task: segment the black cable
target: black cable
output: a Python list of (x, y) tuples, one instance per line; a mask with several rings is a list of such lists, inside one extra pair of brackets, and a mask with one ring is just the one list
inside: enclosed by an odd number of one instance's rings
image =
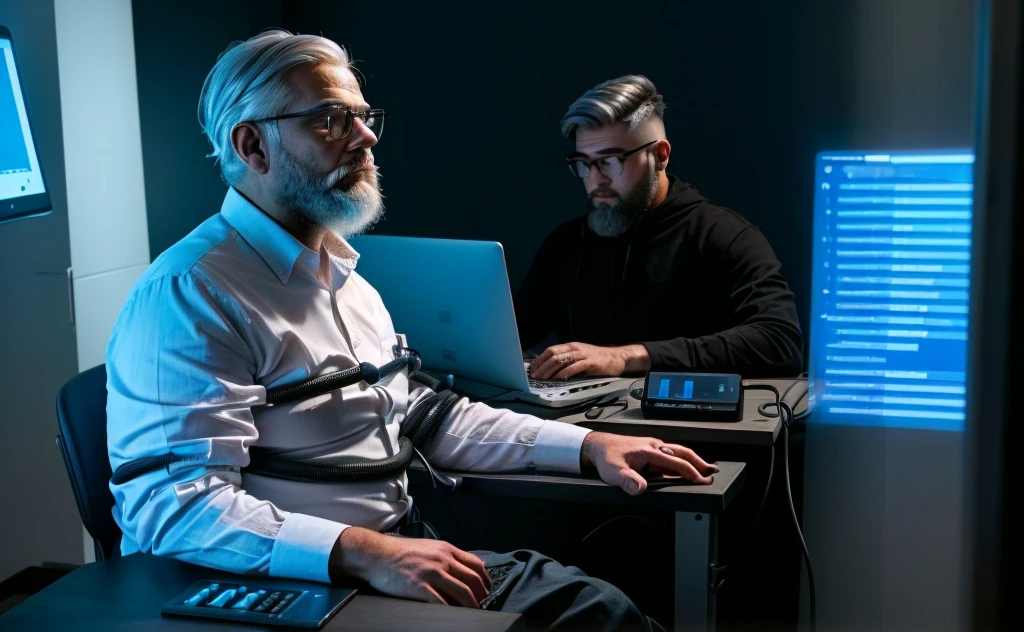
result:
[(299, 399), (309, 396), (321, 394), (363, 382), (372, 385), (389, 375), (406, 366), (411, 366), (413, 371), (418, 371), (419, 360), (413, 356), (402, 355), (379, 367), (366, 362), (346, 370), (334, 372), (321, 376), (304, 380), (296, 384), (283, 385), (266, 389), (266, 403), (271, 405)]
[[(788, 447), (789, 437), (788, 425), (784, 416), (784, 422), (782, 426), (783, 440), (783, 456), (786, 487), (790, 510), (800, 543), (808, 575), (809, 593), (810, 627), (811, 632), (815, 632), (816, 626), (816, 599), (815, 584), (812, 563), (795, 508), (791, 487), (790, 479)], [(794, 414), (787, 403), (781, 402), (782, 410), (792, 419)]]
[[(249, 449), (251, 463), (244, 471), (251, 473), (289, 480), (305, 481), (338, 482), (381, 480), (395, 476), (405, 471), (411, 462), (416, 448), (426, 445), (435, 435), (444, 419), (460, 397), (452, 391), (445, 391), (440, 394), (432, 394), (422, 400), (402, 426), (402, 436), (398, 439), (399, 451), (395, 455), (381, 459), (347, 456), (324, 456), (300, 461), (287, 459), (277, 454), (254, 446)], [(434, 479), (450, 487), (447, 479), (441, 479), (428, 465), (428, 471)]]
[(752, 390), (766, 390), (774, 393), (776, 397), (775, 407), (775, 412), (770, 414), (767, 410), (767, 406), (773, 405), (768, 401), (759, 405), (758, 409), (758, 413), (763, 416), (772, 418), (779, 417), (781, 409), (780, 403), (785, 399), (795, 386), (797, 382), (795, 381), (780, 395), (779, 391), (774, 386), (767, 384), (759, 384), (743, 385), (743, 387)]
[(744, 561), (753, 541), (758, 525), (770, 491), (774, 472), (776, 451), (774, 445), (771, 446), (771, 458), (768, 473), (768, 478), (762, 498), (753, 521), (745, 543), (740, 553), (732, 563), (720, 567), (720, 570), (723, 574), (720, 580), (713, 587), (713, 591), (716, 592), (720, 590), (726, 581)]
[(457, 482), (449, 477), (437, 473), (428, 461), (418, 449), (413, 448), (414, 453), (420, 460), (430, 475), (433, 488), (437, 489), (437, 483), (439, 482), (448, 490), (454, 491), (457, 487)]
[[(775, 448), (774, 443), (771, 448), (771, 457), (768, 478), (763, 495), (744, 545), (734, 562), (722, 566), (718, 569), (723, 575), (720, 580), (713, 584), (713, 590), (718, 591), (741, 564), (745, 558), (751, 545), (771, 488), (775, 465)], [(776, 410), (780, 410), (781, 396), (778, 390), (770, 384), (752, 384), (750, 385), (742, 385), (742, 388), (750, 390), (764, 390), (774, 393)], [(767, 411), (765, 407), (773, 404), (769, 402), (759, 405), (758, 410), (759, 414), (772, 418), (780, 416), (778, 412), (772, 413)]]
[(185, 455), (170, 453), (168, 454), (144, 457), (127, 462), (118, 467), (112, 474), (111, 482), (116, 485), (121, 485), (143, 474), (158, 470), (173, 464), (193, 462), (199, 463), (206, 461), (206, 455)]
[[(758, 407), (759, 413), (768, 417), (782, 417), (782, 437), (783, 465), (787, 498), (793, 523), (801, 546), (803, 559), (808, 573), (810, 620), (810, 631), (814, 632), (816, 628), (816, 594), (812, 563), (799, 520), (795, 508), (791, 486), (789, 462), (789, 427), (794, 421), (793, 410), (780, 394), (777, 388), (769, 384), (749, 384), (742, 387), (751, 390), (766, 390), (774, 393), (776, 397), (775, 405), (777, 410), (773, 413), (768, 413), (765, 407), (772, 403), (762, 404)], [(786, 391), (787, 395), (795, 385), (794, 382)]]
[(448, 374), (441, 379), (423, 370), (411, 372), (408, 380), (418, 382), (426, 386), (435, 392), (439, 393), (445, 390), (454, 390), (454, 384), (455, 380), (454, 375)]
[(405, 469), (413, 458), (413, 444), (408, 437), (400, 437), (398, 441), (399, 449), (396, 454), (379, 460), (348, 456), (328, 457), (319, 457), (302, 461), (288, 460), (261, 447), (253, 446), (249, 448), (250, 464), (243, 470), (249, 473), (286, 480), (299, 481), (332, 482), (345, 481), (351, 482), (379, 480), (390, 477), (392, 473), (399, 472)]
[[(627, 394), (634, 399), (640, 401), (642, 400), (644, 392), (644, 383), (646, 382), (646, 378), (642, 378), (633, 381), (630, 385)], [(640, 386), (636, 387), (639, 382)]]
[[(798, 415), (794, 413), (793, 420), (794, 422), (801, 421), (811, 414), (811, 406), (809, 405)], [(792, 402), (791, 408), (795, 410), (803, 399), (809, 397), (810, 393), (809, 389), (806, 389), (796, 401)]]
[[(242, 471), (287, 480), (331, 482), (346, 482), (380, 480), (392, 477), (405, 471), (412, 460), (415, 447), (426, 445), (434, 436), (445, 418), (460, 397), (452, 391), (445, 391), (440, 394), (431, 394), (409, 417), (403, 425), (397, 453), (383, 459), (373, 459), (344, 455), (316, 457), (300, 461), (287, 459), (265, 448), (254, 446), (249, 448), (250, 463)], [(376, 381), (384, 371), (398, 365), (396, 360), (378, 369), (369, 365), (374, 370), (370, 373), (362, 366), (324, 376), (331, 379), (314, 378), (278, 391), (275, 397), (277, 402), (285, 401), (285, 396), (299, 397), (328, 392), (343, 382), (359, 382), (362, 376)], [(200, 462), (207, 466), (212, 465), (199, 456), (170, 453), (139, 458), (123, 464), (113, 472), (111, 480), (115, 485), (123, 484), (141, 475), (176, 464)], [(401, 362), (410, 363), (406, 357)]]
[(440, 493), (453, 525), (460, 535), (461, 542), (461, 546), (468, 546), (466, 532), (462, 527), (450, 503), (449, 494), (444, 491)]

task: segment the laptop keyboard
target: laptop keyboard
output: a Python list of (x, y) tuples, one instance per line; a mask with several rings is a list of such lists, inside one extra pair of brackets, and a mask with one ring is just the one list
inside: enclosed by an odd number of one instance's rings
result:
[(575, 381), (577, 382), (582, 380), (577, 379), (547, 380), (539, 380), (531, 378), (528, 378), (529, 388), (542, 389), (558, 388), (570, 384)]
[(540, 380), (529, 377), (529, 362), (524, 361), (524, 367), (527, 371), (528, 379), (528, 384), (531, 389), (543, 390), (554, 389), (560, 389), (586, 383), (597, 385), (607, 383), (612, 380), (609, 378), (597, 378), (590, 376), (581, 375), (563, 379), (554, 379)]

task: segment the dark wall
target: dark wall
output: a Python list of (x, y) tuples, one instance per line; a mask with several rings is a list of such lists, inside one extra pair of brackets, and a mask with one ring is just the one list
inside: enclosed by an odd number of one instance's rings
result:
[(797, 296), (802, 322), (807, 323), (814, 153), (819, 150), (846, 147), (850, 132), (849, 117), (852, 34), (842, 6), (814, 1), (721, 3), (661, 1), (624, 11), (622, 2), (556, 3), (533, 0), (526, 2), (407, 3), (383, 16), (379, 6), (359, 3), (286, 2), (288, 26), (303, 32), (321, 32), (349, 48), (366, 77), (365, 93), (371, 103), (392, 113), (377, 153), (388, 207), (387, 220), (376, 229), (378, 233), (501, 240), (505, 246), (513, 290), (519, 284), (538, 245), (552, 228), (585, 210), (582, 187), (562, 164), (569, 147), (559, 134), (559, 119), (574, 99), (600, 81), (628, 73), (646, 74), (665, 96), (668, 137), (674, 147), (668, 171), (695, 184), (712, 201), (736, 209), (761, 228), (775, 248)]
[[(737, 210), (761, 228), (777, 252), (796, 295), (803, 325), (808, 324), (813, 165), (816, 151), (908, 143), (915, 145), (970, 144), (969, 93), (952, 94), (955, 126), (936, 129), (937, 117), (923, 111), (915, 134), (905, 134), (880, 120), (904, 104), (888, 102), (885, 89), (861, 95), (860, 78), (869, 76), (873, 85), (895, 75), (890, 67), (899, 61), (890, 39), (864, 58), (864, 34), (890, 25), (886, 3), (862, 2), (649, 2), (628, 11), (616, 0), (583, 3), (521, 2), (404, 3), (383, 15), (380, 6), (360, 3), (285, 2), (288, 27), (303, 32), (321, 32), (348, 47), (365, 75), (369, 102), (392, 112), (378, 151), (389, 215), (376, 233), (487, 239), (504, 242), (513, 289), (517, 287), (543, 237), (556, 225), (584, 210), (582, 188), (561, 164), (568, 147), (559, 135), (558, 120), (574, 99), (600, 81), (631, 72), (650, 76), (666, 99), (668, 136), (674, 147), (669, 171), (695, 184), (709, 199)], [(951, 80), (970, 75), (970, 56), (952, 59)], [(861, 105), (882, 102), (874, 118), (864, 119)], [(964, 15), (947, 12), (928, 20), (958, 20)], [(966, 2), (966, 34), (970, 35), (971, 3)]]
[[(553, 227), (584, 210), (583, 189), (562, 164), (568, 149), (557, 123), (570, 103), (595, 83), (627, 73), (646, 73), (666, 96), (668, 135), (674, 149), (669, 168), (715, 202), (736, 209), (762, 229), (775, 249), (795, 292), (805, 333), (808, 325), (813, 164), (817, 150), (971, 145), (971, 57), (960, 55), (972, 36), (972, 1), (945, 2), (941, 11), (921, 11), (914, 3), (865, 0), (718, 3), (662, 0), (625, 10), (618, 0), (595, 0), (585, 4), (543, 1), (342, 3), (317, 0), (277, 0), (173, 3), (135, 0), (136, 51), (152, 258), (218, 210), (224, 189), (195, 116), (202, 79), (227, 44), (273, 26), (330, 37), (349, 49), (366, 79), (365, 93), (370, 102), (391, 112), (377, 152), (388, 212), (375, 233), (498, 240), (504, 243), (512, 287), (516, 290), (539, 243)], [(940, 64), (899, 44), (907, 33), (892, 31), (899, 12), (920, 12), (919, 19), (901, 21), (916, 30), (912, 42), (957, 33)]]
[(204, 158), (211, 150), (199, 124), (197, 111), (200, 92), (204, 79), (220, 53), (233, 41), (244, 40), (266, 28), (282, 25), (281, 3), (277, 0), (231, 0), (215, 1), (184, 0), (170, 3), (153, 0), (136, 0), (132, 2), (148, 225), (152, 260), (218, 210), (226, 190), (213, 159)]
[(0, 463), (0, 504), (7, 508), (8, 518), (0, 521), (0, 581), (23, 568), (46, 561), (80, 563), (83, 559), (82, 530), (68, 480), (54, 441), (56, 433), (55, 396), (61, 385), (77, 372), (76, 339), (71, 323), (66, 271), (71, 264), (54, 9), (53, 2), (23, 2), (15, 0), (0, 0), (0, 23), (12, 32), (24, 94), (32, 123), (38, 155), (54, 209), (50, 215), (0, 225), (0, 293), (5, 307), (0, 312)]

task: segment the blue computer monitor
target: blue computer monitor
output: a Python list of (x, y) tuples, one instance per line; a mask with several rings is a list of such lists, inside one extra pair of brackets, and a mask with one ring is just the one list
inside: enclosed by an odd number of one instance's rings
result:
[(39, 161), (17, 67), (11, 32), (0, 24), (0, 223), (49, 212), (52, 207)]
[(816, 161), (809, 379), (814, 421), (825, 423), (962, 431), (965, 417), (967, 339), (972, 228), (974, 153), (970, 150), (930, 151), (820, 152)]

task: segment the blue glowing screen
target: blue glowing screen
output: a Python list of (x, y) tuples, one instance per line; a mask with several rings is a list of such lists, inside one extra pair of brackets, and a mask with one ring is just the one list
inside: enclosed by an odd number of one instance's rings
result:
[(23, 172), (30, 170), (29, 156), (22, 130), (22, 126), (11, 76), (7, 71), (7, 48), (0, 46), (0, 136), (3, 140), (0, 144), (0, 173)]
[(967, 339), (972, 227), (974, 154), (968, 150), (916, 152), (821, 152), (816, 161), (810, 355), (809, 360), (810, 396), (814, 409), (813, 422), (962, 431), (965, 413)]

